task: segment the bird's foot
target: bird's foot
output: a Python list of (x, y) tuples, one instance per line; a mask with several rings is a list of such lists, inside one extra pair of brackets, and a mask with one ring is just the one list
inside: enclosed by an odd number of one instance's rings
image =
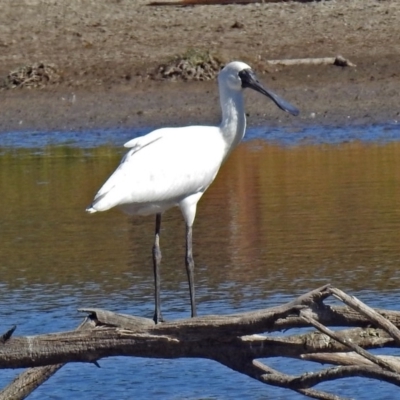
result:
[(165, 321), (162, 315), (161, 314), (157, 315), (155, 312), (153, 319), (155, 323), (156, 324), (160, 323), (165, 322)]

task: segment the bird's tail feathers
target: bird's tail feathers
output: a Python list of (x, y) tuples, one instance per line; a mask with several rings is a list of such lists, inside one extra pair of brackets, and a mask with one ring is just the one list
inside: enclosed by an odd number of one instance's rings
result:
[(94, 213), (98, 211), (93, 207), (93, 204), (91, 204), (91, 205), (87, 207), (85, 211), (89, 213)]
[(110, 196), (108, 192), (104, 192), (106, 193), (97, 194), (91, 205), (89, 205), (86, 209), (87, 213), (92, 213), (105, 211), (110, 209), (117, 205), (118, 205), (118, 201), (115, 201), (115, 192), (111, 192), (114, 196)]

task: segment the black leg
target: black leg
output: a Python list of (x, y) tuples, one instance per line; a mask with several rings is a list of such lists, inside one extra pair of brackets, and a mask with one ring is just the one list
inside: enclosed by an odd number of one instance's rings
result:
[(159, 243), (161, 220), (161, 215), (159, 212), (156, 216), (155, 238), (154, 245), (152, 250), (153, 256), (153, 267), (154, 275), (155, 297), (155, 306), (154, 321), (156, 324), (163, 321), (161, 312), (160, 291), (160, 276), (159, 269), (162, 257)]
[(186, 256), (185, 260), (186, 264), (186, 269), (188, 278), (190, 295), (191, 307), (191, 316), (194, 317), (197, 315), (196, 309), (195, 298), (194, 275), (194, 263), (192, 249), (192, 226), (186, 226)]

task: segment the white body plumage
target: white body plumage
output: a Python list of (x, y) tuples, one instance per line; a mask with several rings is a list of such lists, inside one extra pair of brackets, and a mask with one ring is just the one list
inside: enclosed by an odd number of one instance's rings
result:
[(116, 206), (129, 214), (138, 215), (156, 214), (156, 229), (153, 250), (153, 258), (155, 285), (155, 308), (154, 319), (156, 323), (162, 321), (160, 302), (160, 288), (159, 267), (161, 259), (159, 240), (162, 213), (173, 206), (179, 206), (186, 222), (186, 266), (189, 284), (191, 304), (191, 315), (196, 317), (196, 310), (194, 288), (194, 264), (192, 252), (192, 229), (198, 201), (213, 181), (217, 174), (221, 165), (244, 136), (246, 125), (243, 97), (243, 88), (251, 88), (269, 97), (280, 108), (294, 115), (298, 115), (298, 110), (275, 94), (262, 86), (249, 66), (242, 62), (231, 62), (220, 71), (218, 78), (222, 118), (220, 126), (190, 126), (179, 128), (168, 128), (158, 129), (142, 137), (135, 138), (124, 145), (130, 149), (116, 170), (105, 183), (96, 195), (91, 205), (87, 208), (87, 212), (105, 211)]
[(134, 215), (147, 215), (161, 213), (174, 206), (180, 206), (187, 224), (191, 225), (194, 219), (196, 205), (201, 196), (213, 181), (227, 152), (227, 145), (217, 127), (195, 126), (190, 127), (158, 129), (144, 136), (131, 140), (125, 144), (130, 150), (124, 157), (116, 170), (105, 183), (96, 195), (89, 212), (104, 211), (117, 206), (127, 213)]

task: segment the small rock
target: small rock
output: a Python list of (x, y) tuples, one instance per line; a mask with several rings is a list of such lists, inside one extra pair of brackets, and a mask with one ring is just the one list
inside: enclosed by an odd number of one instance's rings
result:
[(231, 27), (231, 28), (236, 29), (240, 29), (244, 28), (244, 24), (240, 22), (236, 21), (235, 22)]

